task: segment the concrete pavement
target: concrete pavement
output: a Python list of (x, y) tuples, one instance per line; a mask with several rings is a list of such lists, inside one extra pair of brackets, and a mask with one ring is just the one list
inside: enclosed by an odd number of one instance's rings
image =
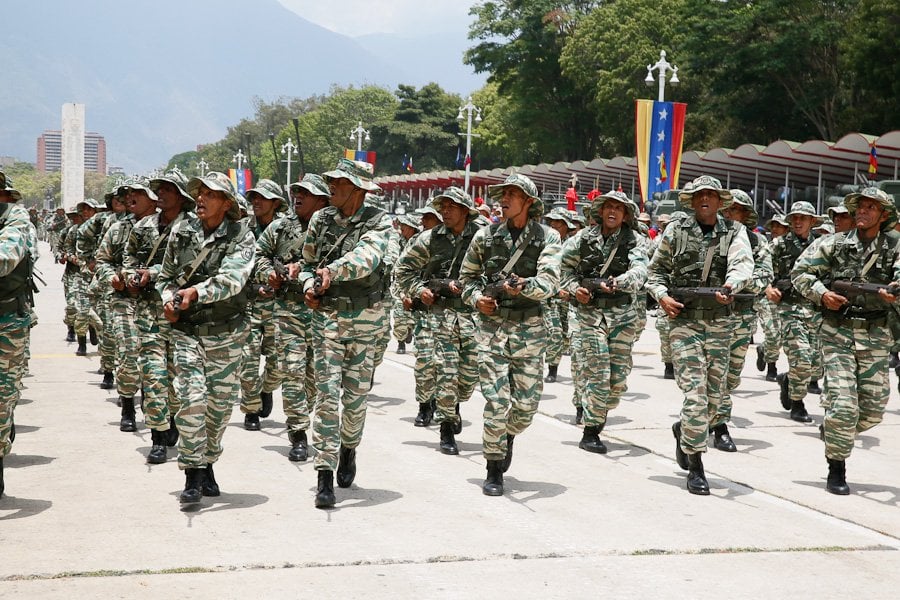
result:
[(591, 595), (685, 598), (708, 594), (736, 598), (800, 596), (894, 598), (900, 578), (900, 414), (896, 388), (883, 424), (861, 436), (847, 466), (852, 495), (840, 498), (824, 492), (826, 465), (817, 427), (822, 417), (814, 395), (806, 399), (815, 424), (795, 424), (780, 407), (775, 384), (765, 382), (750, 358), (735, 403), (732, 433), (740, 452), (731, 455), (711, 449), (704, 458), (712, 495), (695, 497), (685, 491), (685, 474), (674, 463), (671, 428), (682, 402), (674, 382), (663, 380), (653, 319), (636, 347), (630, 389), (602, 435), (610, 450), (604, 457), (579, 450), (580, 429), (574, 426), (567, 359), (560, 368), (561, 382), (547, 385), (535, 424), (519, 438), (502, 499), (482, 496), (481, 396), (462, 406), (464, 424), (457, 458), (439, 454), (437, 427), (414, 428), (412, 354), (396, 355), (394, 342), (376, 376), (354, 486), (336, 490), (338, 506), (325, 512), (312, 507), (316, 478), (311, 462), (292, 463), (277, 392), (275, 410), (260, 432), (245, 432), (238, 409), (224, 438), (225, 453), (215, 469), (223, 496), (204, 499), (198, 510), (183, 510), (176, 499), (185, 482), (170, 450), (170, 463), (150, 467), (144, 461), (151, 437), (142, 423), (136, 434), (119, 432), (115, 395), (99, 389), (98, 356), (78, 357), (64, 339), (61, 266), (51, 264), (44, 244), (40, 268), (49, 284), (37, 297), (40, 325), (33, 331), (31, 375), (16, 415), (18, 437), (6, 465), (7, 496), (0, 499), (0, 595), (6, 598), (155, 598), (163, 594), (232, 598), (253, 594), (262, 597), (454, 598), (504, 593), (527, 598), (567, 598)]

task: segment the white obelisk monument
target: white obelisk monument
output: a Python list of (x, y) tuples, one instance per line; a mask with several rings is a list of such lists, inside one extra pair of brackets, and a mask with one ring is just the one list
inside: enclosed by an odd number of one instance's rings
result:
[(62, 203), (67, 212), (74, 209), (78, 204), (84, 200), (84, 164), (85, 104), (67, 103), (62, 105), (61, 164), (61, 181)]

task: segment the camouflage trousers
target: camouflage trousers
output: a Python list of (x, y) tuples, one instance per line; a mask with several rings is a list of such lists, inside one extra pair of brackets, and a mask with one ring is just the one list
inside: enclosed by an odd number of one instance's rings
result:
[(478, 346), (475, 338), (476, 326), (472, 313), (445, 309), (439, 309), (428, 314), (434, 343), (434, 358), (432, 362), (435, 382), (434, 397), (436, 401), (436, 409), (435, 422), (440, 423), (447, 421), (455, 424), (460, 420), (455, 411), (458, 404), (469, 400), (478, 381)]
[(577, 317), (577, 313), (574, 309), (570, 307), (568, 320), (569, 326), (570, 367), (573, 385), (573, 390), (572, 403), (576, 408), (583, 407), (584, 392), (585, 384), (584, 370), (582, 362), (581, 337), (581, 327)]
[(664, 363), (672, 363), (673, 359), (672, 346), (670, 337), (671, 321), (662, 309), (659, 309), (659, 313), (656, 320), (656, 326), (660, 342), (660, 347), (661, 361)]
[(627, 378), (633, 368), (632, 351), (637, 334), (638, 320), (632, 311), (616, 311), (601, 315), (595, 314), (584, 316), (590, 311), (602, 310), (587, 308), (580, 311), (580, 360), (584, 382), (584, 395), (582, 399), (585, 426), (605, 426), (608, 412), (618, 406), (621, 396), (627, 389)]
[(813, 377), (817, 377), (817, 370), (821, 365), (821, 357), (816, 334), (821, 320), (821, 315), (806, 303), (779, 303), (777, 307), (781, 327), (783, 348), (787, 357), (789, 368), (788, 376), (789, 380), (788, 390), (791, 401), (802, 401), (807, 394), (807, 385)]
[(113, 334), (102, 336), (105, 343), (108, 337), (117, 340), (115, 346), (118, 350), (117, 363), (115, 374), (116, 385), (119, 396), (130, 398), (134, 397), (141, 387), (141, 375), (139, 365), (140, 348), (141, 344), (139, 331), (136, 324), (136, 300), (116, 293), (109, 300), (109, 321), (112, 326)]
[(310, 427), (310, 416), (316, 397), (316, 380), (314, 350), (316, 339), (310, 310), (304, 305), (278, 299), (275, 311), (275, 317), (278, 324), (275, 333), (275, 375), (282, 385), (282, 400), (288, 431), (307, 431)]
[(92, 306), (91, 298), (87, 290), (88, 284), (83, 274), (74, 274), (70, 281), (70, 288), (72, 292), (75, 303), (74, 326), (76, 334), (79, 337), (87, 335), (89, 327), (93, 326), (98, 335), (102, 335), (103, 324), (99, 316)]
[(77, 310), (76, 290), (77, 284), (73, 279), (80, 276), (67, 273), (63, 273), (62, 280), (63, 285), (65, 302), (64, 323), (68, 326), (74, 327)]
[(413, 333), (417, 325), (417, 318), (416, 313), (404, 309), (401, 300), (394, 298), (391, 311), (392, 317), (392, 326), (394, 339), (399, 342), (404, 341)]
[(22, 317), (15, 313), (0, 316), (0, 458), (7, 456), (10, 452), (12, 444), (9, 439), (13, 420), (14, 411), (20, 397), (19, 385), (23, 374), (23, 366), (26, 346), (30, 333), (30, 315)]
[(648, 296), (646, 292), (640, 292), (633, 295), (634, 297), (634, 307), (636, 314), (635, 330), (636, 332), (635, 339), (639, 339), (645, 328), (647, 323), (647, 302)]
[(739, 387), (753, 328), (756, 322), (757, 314), (751, 309), (742, 311), (736, 311), (732, 318), (733, 334), (730, 346), (728, 370), (726, 378), (725, 387), (714, 421), (716, 425), (730, 421), (733, 406), (731, 393)]
[[(260, 392), (274, 392), (281, 383), (276, 365), (276, 348), (275, 337), (276, 323), (273, 310), (274, 304), (272, 300), (259, 300), (248, 306), (249, 324), (245, 345), (242, 350), (240, 376), (242, 397), (240, 411), (245, 414), (258, 413), (262, 408)], [(260, 373), (260, 361), (265, 358), (262, 377)]]
[(547, 348), (545, 360), (548, 365), (558, 365), (562, 356), (567, 349), (568, 343), (567, 329), (568, 325), (568, 302), (557, 298), (551, 298), (545, 302), (543, 315), (545, 327), (548, 333)]
[[(388, 326), (376, 337), (373, 360), (373, 372), (383, 361), (391, 336), (391, 328), (390, 319), (387, 319)], [(383, 299), (382, 304), (387, 315), (391, 315), (393, 310), (394, 302), (389, 293)]]
[(429, 318), (429, 313), (422, 311), (416, 311), (417, 328), (415, 334), (415, 349), (416, 359), (414, 367), (415, 389), (416, 402), (421, 403), (428, 403), (435, 399), (436, 378), (435, 359), (435, 340), (431, 322)]
[(680, 419), (681, 427), (680, 445), (687, 455), (706, 451), (709, 429), (719, 424), (716, 419), (725, 389), (731, 341), (734, 325), (733, 318), (728, 316), (707, 320), (695, 320), (684, 318), (671, 319), (670, 332), (674, 361), (676, 381), (684, 396)]
[(519, 435), (530, 425), (537, 410), (543, 387), (543, 354), (547, 337), (542, 317), (532, 317), (520, 322), (480, 318), (477, 333), (479, 360), (479, 378), (481, 391), (485, 398), (483, 440), (483, 453), (486, 460), (502, 460), (506, 456), (508, 435)]
[(109, 293), (95, 294), (98, 315), (101, 321), (105, 326), (104, 332), (97, 328), (99, 339), (98, 351), (100, 356), (101, 370), (112, 372), (116, 370), (117, 358), (117, 339), (118, 327), (114, 321), (115, 318), (110, 308), (110, 301), (111, 297)]
[(898, 352), (900, 349), (900, 314), (898, 314), (896, 307), (892, 306), (888, 311), (887, 317), (888, 321), (888, 325), (887, 325), (891, 335), (891, 345), (890, 352)]
[(181, 469), (202, 467), (216, 462), (222, 453), (222, 438), (240, 390), (239, 372), (241, 361), (241, 352), (247, 336), (247, 327), (244, 323), (237, 331), (209, 336), (191, 336), (173, 328), (171, 342), (173, 346), (174, 384), (176, 395), (181, 404), (175, 419), (180, 436), (178, 446), (178, 464)]
[(856, 435), (881, 423), (889, 397), (888, 352), (892, 340), (889, 330), (884, 326), (867, 329), (855, 329), (826, 319), (822, 324), (824, 363), (827, 367), (827, 386), (823, 394), (822, 405), (825, 409), (824, 428), (826, 457), (835, 460), (846, 460), (850, 456)]
[(770, 363), (777, 362), (781, 347), (781, 325), (777, 306), (764, 297), (756, 301), (756, 308), (765, 338), (763, 346), (765, 362)]
[(174, 389), (175, 373), (172, 338), (173, 334), (172, 326), (162, 317), (162, 306), (156, 302), (140, 301), (136, 306), (135, 325), (139, 333), (140, 348), (139, 353), (139, 361), (145, 397), (143, 412), (146, 425), (153, 430), (164, 431), (170, 429), (170, 417), (176, 415), (181, 406)]
[(377, 338), (373, 336), (334, 340), (324, 337), (320, 338), (315, 353), (317, 380), (317, 392), (313, 425), (312, 443), (317, 452), (315, 463), (315, 470), (337, 470), (338, 452), (341, 445), (350, 448), (356, 448), (361, 440), (366, 417), (367, 399), (374, 367), (375, 342)]

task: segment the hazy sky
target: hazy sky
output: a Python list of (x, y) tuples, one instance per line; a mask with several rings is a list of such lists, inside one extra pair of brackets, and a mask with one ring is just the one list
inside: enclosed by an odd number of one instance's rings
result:
[(375, 33), (416, 34), (448, 29), (466, 31), (471, 20), (468, 14), (469, 9), (475, 2), (471, 0), (278, 0), (281, 4), (310, 21), (335, 32), (353, 37)]

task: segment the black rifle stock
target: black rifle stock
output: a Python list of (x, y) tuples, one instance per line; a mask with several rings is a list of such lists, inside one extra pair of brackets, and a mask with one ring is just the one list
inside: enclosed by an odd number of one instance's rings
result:
[(878, 295), (882, 289), (895, 296), (900, 295), (900, 283), (892, 282), (887, 284), (877, 283), (867, 283), (845, 280), (834, 280), (831, 285), (831, 290), (846, 297), (852, 297), (865, 294)]
[(737, 300), (754, 300), (758, 295), (750, 293), (733, 293), (729, 288), (721, 287), (678, 287), (669, 289), (669, 295), (682, 303), (686, 304), (693, 300), (701, 298), (716, 298), (716, 293), (721, 293), (727, 297)]

